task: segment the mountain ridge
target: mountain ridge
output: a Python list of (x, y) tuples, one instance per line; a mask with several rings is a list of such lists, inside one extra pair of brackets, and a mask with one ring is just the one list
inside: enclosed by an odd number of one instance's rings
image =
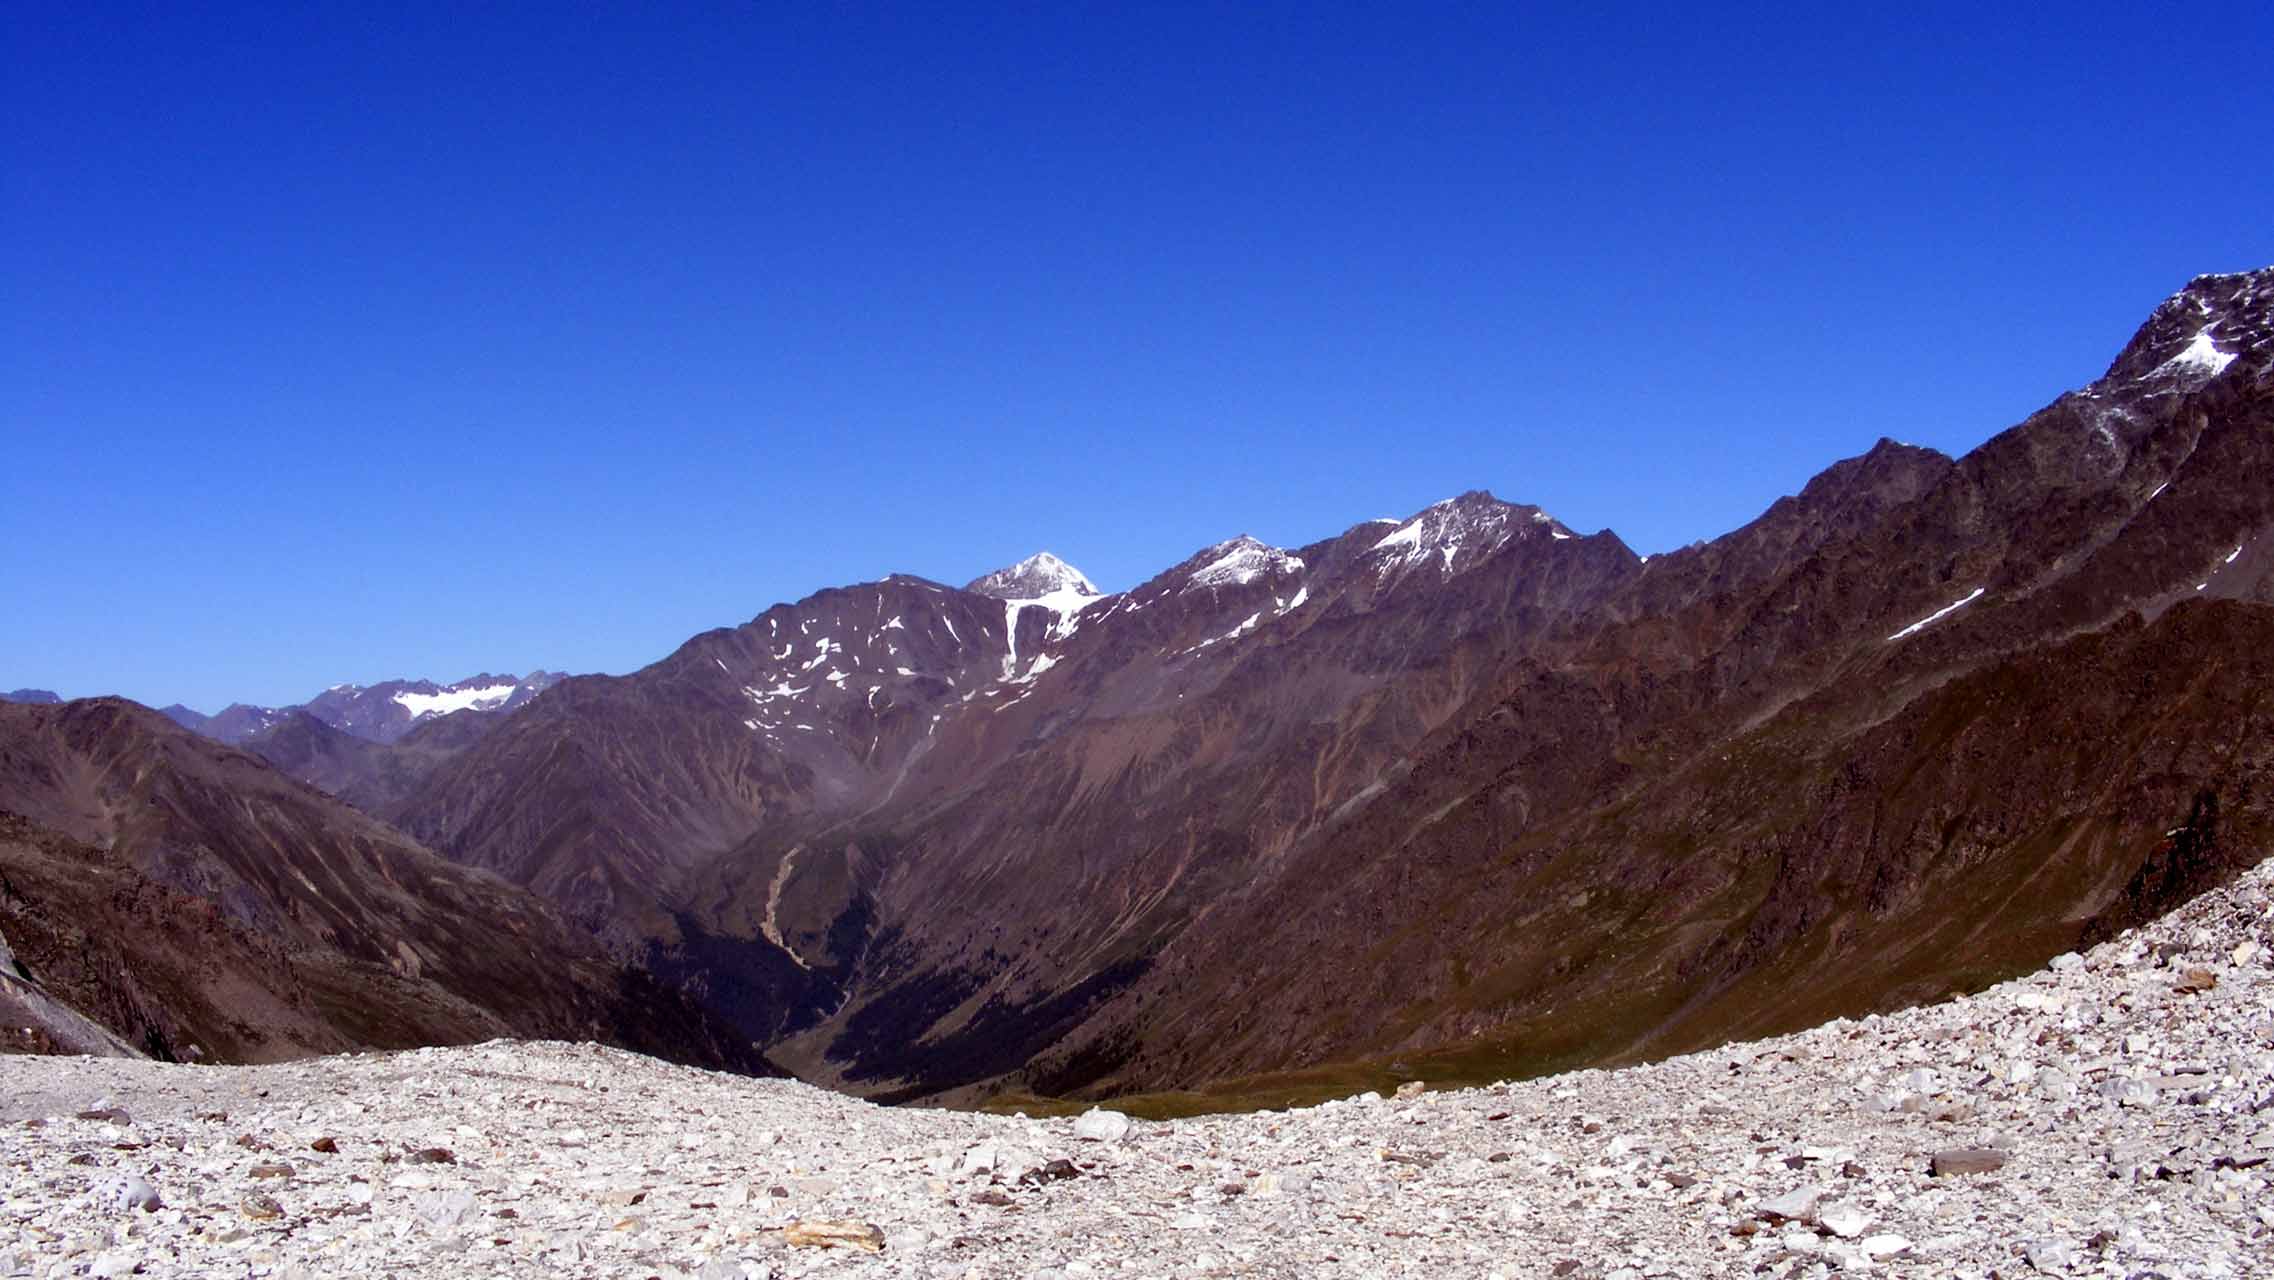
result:
[[(1960, 988), (2038, 963), (2151, 882), (2165, 833), (2212, 806), (2226, 835), (2179, 881), (2202, 884), (2254, 859), (2267, 818), (2246, 779), (2257, 760), (2256, 652), (2274, 650), (2274, 353), (2274, 270), (2195, 280), (2155, 309), (2100, 376), (1958, 458), (1882, 438), (1723, 536), (1653, 556), (1478, 490), (1286, 549), (1243, 535), (1205, 546), (1128, 590), (1106, 594), (1047, 551), (958, 587), (906, 575), (822, 590), (692, 638), (638, 672), (565, 678), (510, 712), (460, 712), (372, 752), (305, 718), (269, 744), (294, 772), (325, 777), (425, 845), (529, 887), (615, 947), (718, 1008), (800, 1075), (886, 1098), (964, 1097), (1004, 1088), (1101, 1095), (1420, 1055), (1462, 1072), (1625, 1060)], [(2026, 800), (1988, 794), (1977, 770), (2024, 780)], [(1851, 977), (1804, 984), (1809, 966), (1837, 959)], [(418, 759), (395, 753), (421, 734), (442, 738)], [(2180, 747), (2139, 738), (2140, 723), (2166, 726)]]

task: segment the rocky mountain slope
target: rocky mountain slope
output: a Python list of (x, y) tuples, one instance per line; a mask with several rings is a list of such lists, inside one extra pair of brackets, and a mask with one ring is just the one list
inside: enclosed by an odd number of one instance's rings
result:
[(1058, 1093), (1160, 1088), (1338, 1063), (1349, 1073), (1420, 1058), (1469, 1078), (1662, 1053), (1966, 989), (2027, 968), (2125, 913), (2152, 909), (2263, 855), (2264, 659), (2273, 619), (2274, 271), (2200, 278), (2157, 308), (2103, 376), (1960, 459), (1884, 440), (1723, 538), (1645, 560), (1608, 532), (1582, 536), (1543, 511), (1476, 492), (1293, 549), (1235, 537), (1114, 596), (1046, 557), (958, 588), (907, 577), (829, 590), (702, 636), (633, 676), (570, 678), (381, 808), (437, 850), (520, 881), (700, 993), (810, 1076), (893, 1097), (1012, 1085)]
[(1363, 1277), (1395, 1275), (1626, 1277), (1848, 1274), (2242, 1277), (2274, 1270), (2269, 1099), (2274, 1097), (2274, 868), (2262, 867), (2167, 917), (1966, 999), (1631, 1068), (1433, 1093), (1411, 1085), (1299, 1109), (1154, 1122), (1103, 1111), (1050, 1119), (882, 1108), (800, 1084), (711, 1075), (587, 1045), (509, 1043), (215, 1070), (136, 1062), (0, 1058), (0, 1275), (431, 1274), (700, 1277), (1217, 1275)]
[(505, 1034), (591, 1037), (708, 1065), (764, 1069), (745, 1042), (642, 973), (622, 968), (525, 890), (442, 859), (377, 822), (235, 750), (194, 735), (156, 713), (119, 699), (92, 699), (51, 706), (0, 705), (0, 929), (24, 978), (151, 1054), (255, 1062), (349, 1048), (460, 1042)]

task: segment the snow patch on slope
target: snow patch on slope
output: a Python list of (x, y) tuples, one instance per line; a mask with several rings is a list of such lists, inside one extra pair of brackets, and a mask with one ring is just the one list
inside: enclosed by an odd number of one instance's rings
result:
[(1977, 587), (1964, 597), (1912, 623), (1887, 637), (1888, 641), (1900, 640), (1916, 633), (1983, 595), (1985, 588)]
[(470, 709), (493, 709), (510, 699), (519, 686), (513, 683), (458, 689), (446, 689), (431, 695), (405, 691), (394, 695), (393, 701), (403, 706), (415, 719), (448, 714)]
[(2206, 378), (2215, 376), (2224, 371), (2236, 357), (2235, 353), (2221, 351), (2212, 339), (2210, 331), (2214, 326), (2207, 326), (2195, 334), (2186, 347), (2163, 363), (2155, 372), (2162, 374), (2190, 374), (2199, 373)]

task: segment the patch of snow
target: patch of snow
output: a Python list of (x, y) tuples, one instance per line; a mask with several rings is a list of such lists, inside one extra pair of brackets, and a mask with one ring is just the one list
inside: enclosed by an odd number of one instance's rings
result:
[(883, 624), (883, 629), (887, 630), (900, 629), (905, 629), (901, 615), (896, 614)]
[(2239, 556), (2243, 547), (2240, 543), (2225, 559), (2222, 563), (2229, 564), (2234, 562)]
[(2156, 372), (2188, 373), (2200, 370), (2207, 377), (2219, 375), (2236, 357), (2234, 353), (2220, 351), (2210, 336), (2210, 325), (2196, 333), (2185, 348), (2159, 366)]
[(1983, 595), (1985, 588), (1977, 587), (1964, 597), (1918, 620), (1887, 637), (1888, 641), (1900, 640), (1914, 634)]
[(1418, 546), (1422, 536), (1422, 518), (1415, 517), (1375, 543), (1371, 550), (1378, 551), (1399, 546)]
[(446, 690), (433, 694), (402, 692), (395, 695), (392, 700), (406, 709), (414, 719), (449, 714), (468, 709), (489, 709), (500, 705), (510, 698), (519, 686), (510, 683), (455, 690)]
[(1009, 679), (1015, 674), (1017, 658), (1017, 621), (1025, 602), (1016, 600), (1005, 601), (1006, 616), (1006, 635), (1007, 651), (1003, 663), (1002, 679)]
[(1308, 600), (1307, 585), (1300, 587), (1293, 598), (1280, 607), (1279, 612), (1283, 614), (1299, 608)]
[(1095, 594), (1084, 579), (1080, 587), (1065, 587), (1039, 596), (1005, 601), (1013, 609), (1031, 606), (1043, 608), (1051, 612), (1053, 618), (1046, 634), (1053, 641), (1072, 634), (1079, 625), (1078, 615), (1088, 606), (1106, 598)]
[(729, 671), (722, 659), (714, 658), (714, 662), (723, 673)]
[(1568, 533), (1558, 528), (1551, 528), (1550, 533), (1553, 540), (1561, 541), (1564, 540), (1572, 540), (1574, 535)]
[(1046, 653), (1036, 657), (1025, 673), (1012, 681), (1012, 683), (1030, 683), (1041, 674), (1056, 665), (1056, 657)]
[(2148, 496), (2146, 501), (2152, 501), (2164, 491), (2168, 486), (2169, 482), (2167, 481), (2158, 485)]

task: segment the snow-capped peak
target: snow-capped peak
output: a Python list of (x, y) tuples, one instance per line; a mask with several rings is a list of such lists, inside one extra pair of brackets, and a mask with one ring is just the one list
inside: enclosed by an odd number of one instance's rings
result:
[(1208, 560), (1189, 577), (1183, 589), (1212, 588), (1247, 584), (1261, 577), (1300, 573), (1306, 565), (1302, 559), (1245, 534), (1211, 547), (1201, 554)]
[(1505, 503), (1482, 491), (1473, 491), (1436, 503), (1404, 521), (1373, 544), (1369, 551), (1381, 555), (1379, 572), (1387, 574), (1434, 560), (1447, 576), (1476, 563), (1506, 544), (1516, 533), (1518, 515), (1531, 510), (1530, 523), (1545, 525), (1551, 534), (1568, 538), (1545, 513)]
[(1434, 504), (1391, 528), (1369, 547), (1377, 576), (1386, 579), (1416, 567), (1431, 565), (1446, 578), (1466, 571), (1519, 537), (1543, 535), (1555, 542), (1577, 538), (1552, 515), (1536, 507), (1508, 504), (1479, 489)]
[(1006, 609), (1005, 622), (1008, 650), (1003, 671), (1006, 680), (1016, 675), (1019, 655), (1017, 647), (1018, 617), (1023, 609), (1036, 605), (1053, 614), (1047, 636), (1054, 641), (1072, 633), (1078, 623), (1077, 616), (1086, 606), (1102, 598), (1101, 593), (1079, 570), (1045, 550), (1006, 569), (987, 574), (967, 585), (966, 590), (1003, 600)]
[(981, 576), (967, 585), (966, 590), (1000, 599), (1040, 602), (1053, 597), (1094, 598), (1101, 593), (1079, 570), (1048, 551), (1042, 551), (1014, 565)]

